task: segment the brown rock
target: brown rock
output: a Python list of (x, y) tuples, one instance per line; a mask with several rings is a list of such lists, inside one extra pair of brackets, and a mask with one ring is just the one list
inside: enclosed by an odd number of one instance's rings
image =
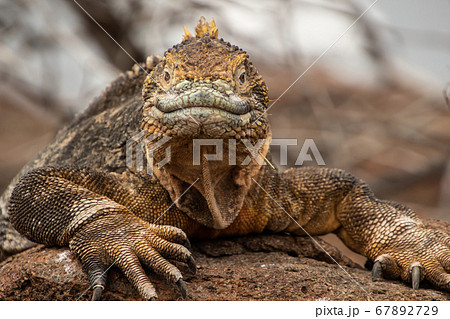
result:
[[(426, 282), (422, 284), (422, 288), (417, 291), (398, 281), (384, 281), (371, 282), (371, 273), (341, 254), (337, 249), (316, 237), (317, 242), (329, 252), (330, 257), (309, 238), (278, 235), (259, 235), (213, 240), (193, 241), (194, 255), (198, 266), (197, 275), (190, 274), (186, 266), (177, 264), (185, 275), (189, 300), (371, 300), (450, 300), (450, 293), (433, 290)], [(67, 248), (48, 248), (38, 246), (22, 253), (11, 257), (0, 264), (0, 300), (88, 300), (91, 294), (86, 277), (78, 260)], [(118, 270), (113, 268), (109, 272), (108, 286), (103, 295), (102, 300), (140, 300), (140, 297)], [(157, 289), (160, 300), (176, 300), (181, 297), (176, 287), (168, 284), (153, 274), (149, 274)], [(449, 223), (438, 223), (442, 229), (450, 229)], [(332, 258), (341, 265), (336, 265)]]

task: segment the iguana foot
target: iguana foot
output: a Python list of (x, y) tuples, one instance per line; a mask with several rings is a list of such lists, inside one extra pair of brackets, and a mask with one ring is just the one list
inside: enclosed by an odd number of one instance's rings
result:
[(186, 286), (182, 278), (181, 272), (166, 259), (170, 259), (187, 263), (191, 271), (195, 273), (196, 269), (196, 264), (189, 250), (190, 245), (185, 233), (176, 227), (155, 225), (145, 222), (133, 215), (112, 214), (93, 221), (79, 229), (70, 243), (70, 247), (76, 252), (87, 272), (93, 291), (92, 300), (99, 300), (106, 284), (106, 272), (113, 265), (119, 268), (144, 299), (149, 300), (154, 300), (158, 297), (156, 291), (141, 265), (145, 265), (154, 272), (162, 276), (168, 281), (177, 285), (184, 299), (186, 295)]
[(402, 278), (403, 280), (412, 284), (413, 289), (418, 289), (421, 281), (427, 279), (431, 284), (440, 289), (450, 291), (450, 236), (437, 230), (429, 229), (425, 228), (420, 224), (413, 227), (404, 227), (401, 231), (401, 235), (387, 237), (383, 235), (376, 239), (376, 243), (372, 243), (372, 248), (385, 246), (377, 252), (372, 271), (372, 279), (375, 281), (382, 277), (389, 278)]

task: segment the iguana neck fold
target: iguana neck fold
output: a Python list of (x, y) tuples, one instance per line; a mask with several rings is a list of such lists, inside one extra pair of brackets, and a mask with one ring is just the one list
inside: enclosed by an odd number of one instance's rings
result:
[[(162, 185), (166, 188), (177, 207), (185, 212), (189, 217), (206, 226), (217, 229), (223, 229), (229, 226), (236, 218), (244, 203), (244, 199), (249, 191), (252, 184), (252, 178), (258, 179), (262, 171), (262, 160), (253, 158), (246, 148), (236, 146), (236, 150), (230, 149), (226, 141), (224, 143), (222, 160), (207, 160), (205, 154), (216, 154), (215, 146), (206, 146), (202, 149), (200, 162), (196, 166), (193, 160), (193, 142), (180, 144), (173, 138), (169, 143), (172, 151), (177, 156), (171, 158), (170, 162), (159, 169), (157, 163), (161, 161), (166, 154), (162, 148), (154, 153), (154, 173)], [(260, 154), (266, 156), (269, 150), (270, 136), (260, 149)], [(230, 152), (236, 156), (236, 165), (229, 165)], [(247, 165), (242, 164), (248, 156), (251, 160)]]

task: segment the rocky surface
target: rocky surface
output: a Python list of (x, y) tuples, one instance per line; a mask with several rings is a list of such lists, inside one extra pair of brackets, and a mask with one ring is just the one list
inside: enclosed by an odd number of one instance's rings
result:
[[(193, 241), (193, 248), (198, 267), (196, 275), (192, 275), (184, 265), (177, 264), (184, 273), (188, 292), (188, 300), (371, 300), (450, 300), (450, 293), (434, 290), (425, 282), (421, 285), (421, 289), (415, 291), (401, 282), (384, 280), (372, 283), (370, 272), (344, 256), (334, 247), (318, 238), (314, 238), (331, 255), (329, 256), (309, 238), (296, 237), (281, 235), (259, 235), (213, 240)], [(67, 248), (48, 248), (38, 246), (20, 254), (10, 257), (0, 264), (0, 300), (88, 300), (91, 294), (86, 277), (79, 262)], [(117, 269), (112, 268), (109, 273), (108, 285), (103, 295), (103, 300), (142, 300)], [(174, 300), (181, 299), (176, 287), (149, 273), (159, 293), (159, 300)], [(449, 232), (450, 223), (428, 222), (434, 226)], [(337, 266), (333, 259), (341, 265)]]

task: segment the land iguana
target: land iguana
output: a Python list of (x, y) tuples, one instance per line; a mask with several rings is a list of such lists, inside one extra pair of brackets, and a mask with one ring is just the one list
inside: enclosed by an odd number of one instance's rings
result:
[[(99, 299), (106, 283), (106, 273), (111, 265), (117, 266), (145, 299), (154, 299), (158, 296), (143, 267), (147, 267), (178, 285), (183, 296), (187, 294), (182, 274), (170, 260), (187, 263), (193, 272), (196, 268), (188, 238), (209, 238), (266, 232), (283, 232), (298, 235), (336, 233), (348, 247), (374, 261), (373, 277), (400, 278), (418, 288), (419, 282), (425, 278), (439, 289), (450, 290), (450, 235), (427, 227), (403, 204), (377, 199), (363, 181), (340, 169), (310, 167), (292, 168), (280, 173), (260, 161), (260, 157), (270, 160), (271, 131), (266, 112), (268, 107), (268, 89), (244, 50), (218, 38), (218, 31), (213, 19), (209, 24), (202, 16), (193, 37), (186, 29), (182, 42), (167, 50), (163, 57), (153, 56), (119, 77), (81, 114), (57, 136), (56, 140), (25, 168), (14, 188), (4, 194), (4, 202), (9, 202), (9, 220), (16, 229), (32, 241), (50, 246), (69, 246), (81, 260), (93, 289), (93, 299)], [(218, 139), (223, 140), (223, 159), (210, 157), (218, 150), (212, 145), (201, 147), (197, 164), (193, 160), (195, 140)], [(134, 141), (143, 147), (149, 170), (142, 170), (137, 149), (129, 164), (129, 141)], [(258, 145), (258, 157), (252, 156), (247, 144)], [(26, 248), (27, 244), (23, 242), (18, 246)]]

